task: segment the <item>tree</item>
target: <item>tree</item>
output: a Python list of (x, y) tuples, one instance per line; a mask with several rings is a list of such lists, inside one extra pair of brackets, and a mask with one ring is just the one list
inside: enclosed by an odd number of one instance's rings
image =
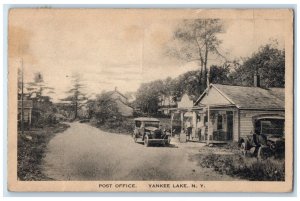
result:
[(169, 55), (176, 57), (187, 62), (196, 61), (200, 64), (199, 75), (199, 82), (200, 88), (198, 93), (202, 93), (202, 92), (206, 87), (207, 71), (208, 71), (207, 67), (210, 56), (213, 55), (217, 58), (221, 58), (226, 60), (224, 56), (220, 52), (218, 48), (221, 42), (216, 35), (223, 32), (223, 25), (221, 20), (217, 19), (196, 19), (190, 20), (184, 20), (179, 24), (174, 33), (174, 38), (177, 42), (176, 47), (172, 47), (168, 50)]
[(151, 114), (157, 113), (157, 111), (159, 107), (159, 99), (164, 93), (164, 84), (162, 80), (157, 80), (149, 83), (145, 83), (141, 84), (141, 85), (137, 91), (136, 99), (136, 103), (141, 110), (146, 113)]
[(32, 82), (25, 83), (27, 92), (28, 99), (32, 100), (33, 104), (32, 113), (32, 126), (37, 127), (42, 127), (48, 124), (50, 124), (57, 123), (55, 119), (53, 118), (55, 113), (53, 104), (51, 100), (50, 94), (54, 93), (54, 88), (50, 87), (48, 87), (48, 84), (44, 81), (42, 73), (38, 72), (34, 74), (34, 77)]
[(78, 115), (78, 110), (82, 107), (84, 103), (87, 99), (85, 95), (82, 91), (83, 87), (84, 87), (83, 84), (81, 84), (80, 76), (78, 75), (73, 75), (72, 78), (72, 86), (70, 90), (66, 93), (70, 95), (65, 98), (61, 100), (66, 101), (70, 101), (71, 104), (74, 109), (74, 119), (77, 119)]
[(254, 53), (251, 57), (244, 59), (243, 63), (240, 67), (236, 68), (235, 72), (232, 75), (234, 82), (234, 84), (248, 86), (253, 86), (254, 74), (260, 75), (261, 86), (266, 88), (273, 87), (285, 87), (285, 50), (279, 50), (276, 42), (274, 42), (261, 46), (258, 51)]
[(229, 65), (220, 66), (212, 65), (210, 68), (210, 81), (211, 83), (220, 84), (229, 84), (231, 83), (230, 76), (230, 70)]
[(91, 117), (95, 117), (97, 119), (98, 123), (102, 124), (110, 120), (120, 120), (122, 116), (120, 112), (118, 110), (118, 106), (116, 102), (111, 96), (111, 95), (105, 92), (104, 92), (99, 95), (98, 94), (95, 100), (90, 100), (87, 102), (87, 106), (90, 119)]
[(34, 74), (34, 77), (33, 82), (30, 82), (25, 85), (27, 86), (26, 88), (29, 94), (29, 95), (34, 101), (41, 102), (45, 100), (51, 99), (51, 97), (49, 95), (54, 93), (54, 88), (48, 86), (48, 85), (44, 80), (43, 76), (41, 72), (38, 72)]

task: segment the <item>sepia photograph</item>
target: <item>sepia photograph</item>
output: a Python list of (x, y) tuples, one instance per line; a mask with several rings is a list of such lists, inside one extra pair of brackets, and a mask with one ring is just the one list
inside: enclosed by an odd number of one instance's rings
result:
[(8, 23), (9, 118), (8, 127), (8, 186), (10, 191), (59, 191), (146, 192), (292, 192), (293, 172), (293, 58), (293, 10), (285, 9), (73, 9), (45, 8), (15, 8), (9, 10)]

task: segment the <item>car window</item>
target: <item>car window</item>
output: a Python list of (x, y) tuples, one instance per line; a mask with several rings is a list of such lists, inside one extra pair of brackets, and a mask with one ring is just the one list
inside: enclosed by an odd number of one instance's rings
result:
[(258, 121), (259, 125), (257, 125), (260, 129), (260, 133), (268, 135), (268, 134), (275, 135), (284, 135), (284, 120), (280, 119), (265, 119)]
[(159, 122), (145, 122), (145, 127), (154, 127), (158, 128), (159, 126)]

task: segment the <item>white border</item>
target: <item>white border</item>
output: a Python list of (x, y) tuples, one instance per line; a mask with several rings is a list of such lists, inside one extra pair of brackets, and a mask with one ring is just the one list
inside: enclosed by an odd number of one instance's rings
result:
[[(276, 193), (266, 194), (258, 194), (248, 193), (244, 194), (240, 193), (231, 194), (225, 193), (218, 194), (208, 193), (202, 193), (201, 195), (193, 193), (169, 193), (165, 194), (157, 193), (140, 193), (136, 194), (128, 193), (101, 194), (97, 193), (31, 193), (8, 193), (6, 190), (6, 176), (3, 171), (3, 167), (6, 167), (6, 136), (7, 132), (5, 132), (7, 119), (7, 84), (6, 79), (7, 67), (3, 65), (4, 66), (0, 72), (3, 85), (0, 88), (0, 93), (1, 117), (0, 126), (3, 130), (2, 135), (3, 133), (2, 139), (5, 139), (0, 145), (0, 149), (5, 151), (0, 156), (1, 169), (0, 176), (4, 182), (0, 182), (1, 194), (7, 196), (63, 196), (62, 199), (66, 196), (80, 196), (81, 198), (76, 198), (82, 200), (82, 195), (83, 196), (161, 196), (165, 197), (165, 195), (182, 197), (183, 196), (187, 197), (192, 196), (216, 196), (222, 199), (229, 200), (234, 199), (229, 197), (223, 198), (225, 196), (248, 196), (241, 199), (251, 199), (249, 200), (258, 199), (251, 197), (258, 196), (271, 196), (273, 200), (282, 199), (281, 196), (289, 196), (292, 200), (295, 195), (296, 197), (299, 189), (297, 183), (299, 176), (295, 168), (295, 173), (296, 179), (294, 193), (290, 194), (280, 194)], [(289, 6), (298, 9), (298, 0), (282, 0), (278, 1), (272, 0), (246, 0), (242, 1), (234, 0), (227, 0), (225, 5), (223, 0), (211, 0), (202, 2), (198, 0), (174, 0), (171, 2), (167, 0), (134, 0), (127, 2), (119, 0), (111, 0), (106, 3), (102, 2), (102, 5), (97, 5), (103, 7), (164, 7), (162, 8), (170, 7), (174, 8), (185, 7), (202, 7), (207, 8), (222, 7), (229, 8), (246, 7), (250, 8), (261, 7), (280, 7)], [(17, 3), (22, 3), (24, 8), (25, 7), (37, 6), (32, 4), (46, 5), (56, 4), (55, 8), (60, 5), (66, 7), (70, 6), (69, 3), (73, 7), (81, 6), (86, 7), (96, 6), (97, 1), (89, 0), (76, 1), (66, 0), (33, 0), (24, 2), (20, 0), (2, 0), (0, 12), (1, 20), (1, 27), (4, 27), (4, 19), (3, 12), (4, 4), (10, 4), (18, 7)], [(295, 98), (297, 102), (295, 102), (295, 120), (296, 125), (300, 125), (299, 119), (297, 118), (299, 110), (297, 106), (298, 101), (296, 97), (299, 92), (298, 82), (299, 72), (296, 67), (297, 65), (297, 59), (295, 61)], [(4, 60), (4, 48), (1, 48), (0, 57), (0, 62), (3, 64)], [(4, 47), (3, 29), (2, 29), (1, 40), (0, 44)], [(295, 148), (295, 156), (298, 158), (297, 145)], [(296, 22), (295, 27), (299, 27), (299, 21), (295, 19)], [(294, 145), (300, 144), (298, 137)], [(295, 47), (298, 47), (298, 39), (295, 42)], [(296, 59), (300, 56), (298, 50), (297, 52)], [(295, 167), (297, 167), (298, 160), (295, 160)], [(28, 197), (24, 200), (32, 200), (32, 198)], [(297, 38), (299, 32), (296, 32), (295, 39)], [(295, 125), (295, 132), (297, 135), (297, 128)], [(128, 200), (132, 200), (132, 198), (127, 198)], [(156, 198), (148, 198), (151, 199), (158, 199)], [(93, 5), (86, 5), (88, 4), (95, 4)], [(172, 198), (172, 200), (178, 200), (173, 198)], [(83, 5), (77, 5), (79, 4), (85, 4)]]

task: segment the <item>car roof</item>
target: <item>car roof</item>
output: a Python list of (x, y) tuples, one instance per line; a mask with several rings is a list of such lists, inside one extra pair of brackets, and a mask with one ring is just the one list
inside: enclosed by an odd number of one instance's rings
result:
[(133, 119), (136, 121), (146, 121), (159, 122), (160, 120), (155, 118), (147, 117), (141, 117)]
[(252, 117), (252, 121), (256, 121), (264, 119), (280, 119), (284, 120), (285, 118), (284, 116), (276, 114), (259, 114), (261, 115), (254, 116)]

